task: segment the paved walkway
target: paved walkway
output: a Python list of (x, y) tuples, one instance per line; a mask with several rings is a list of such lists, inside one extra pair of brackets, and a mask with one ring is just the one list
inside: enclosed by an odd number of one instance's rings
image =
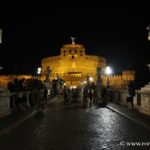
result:
[[(15, 112), (10, 114), (10, 115), (0, 118), (0, 135), (1, 135), (8, 132), (10, 130), (16, 127), (21, 124), (26, 120), (36, 114), (38, 110), (34, 107), (29, 107), (27, 110), (23, 111), (20, 110), (19, 112), (19, 110)], [(48, 104), (52, 103), (59, 97), (57, 96), (55, 97), (54, 97), (48, 100)]]
[(133, 109), (128, 109), (127, 107), (120, 105), (118, 105), (114, 103), (108, 103), (107, 105), (107, 109), (108, 108), (114, 111), (127, 118), (145, 127), (150, 130), (150, 116), (145, 115), (141, 113), (137, 110)]
[[(6, 133), (10, 130), (16, 127), (32, 116), (36, 113), (37, 113), (37, 110), (33, 107), (32, 107), (27, 110), (23, 112), (21, 111), (16, 113), (12, 113), (12, 114), (7, 116), (0, 119), (0, 135), (4, 134), (2, 133)], [(146, 116), (145, 115), (141, 113), (136, 110), (128, 110), (127, 107), (115, 104), (116, 103), (108, 103), (106, 107), (111, 110), (139, 124), (150, 130), (150, 117)], [(82, 102), (74, 103), (73, 102), (65, 105), (65, 109), (72, 107), (75, 107), (82, 106)], [(61, 96), (58, 96), (53, 98), (48, 102), (51, 103), (52, 103), (59, 99), (61, 99)]]
[[(17, 150), (76, 150), (126, 150), (133, 149), (131, 150), (144, 149), (149, 149), (150, 131), (144, 127), (109, 109), (105, 107), (91, 107), (83, 108), (81, 103), (73, 102), (69, 102), (64, 104), (63, 97), (59, 96), (57, 100), (50, 104), (41, 112), (28, 119), (20, 125), (13, 130), (9, 130), (8, 134), (3, 134), (0, 138), (0, 149), (4, 150), (8, 150), (12, 149)], [(142, 145), (143, 142), (145, 146)], [(139, 144), (136, 146), (135, 144)]]

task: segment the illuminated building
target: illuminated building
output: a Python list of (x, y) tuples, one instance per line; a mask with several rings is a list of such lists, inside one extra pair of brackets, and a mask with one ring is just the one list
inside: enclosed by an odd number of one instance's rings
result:
[[(107, 79), (106, 75), (104, 75), (103, 70), (105, 69), (106, 65), (106, 59), (102, 57), (94, 55), (87, 55), (85, 51), (85, 47), (81, 44), (77, 44), (74, 42), (74, 38), (72, 38), (72, 43), (63, 45), (60, 51), (60, 55), (58, 56), (53, 56), (42, 59), (41, 64), (42, 69), (42, 73), (43, 79), (46, 75), (46, 68), (49, 66), (51, 69), (51, 73), (50, 78), (51, 80), (55, 78), (55, 77), (59, 77), (66, 81), (66, 85), (71, 86), (80, 86), (83, 81), (86, 80), (87, 76), (89, 76), (93, 77), (95, 83), (96, 83), (97, 77), (97, 68), (98, 66), (102, 68), (102, 77), (101, 75), (103, 85), (106, 85)], [(121, 88), (125, 86), (125, 84), (134, 79), (135, 74), (134, 71), (123, 71), (122, 75), (113, 75), (109, 76), (109, 78), (110, 86), (116, 88)]]

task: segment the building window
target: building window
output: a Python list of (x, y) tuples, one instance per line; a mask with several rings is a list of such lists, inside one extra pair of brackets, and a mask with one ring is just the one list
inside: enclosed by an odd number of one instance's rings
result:
[(74, 55), (72, 55), (72, 59), (74, 59)]

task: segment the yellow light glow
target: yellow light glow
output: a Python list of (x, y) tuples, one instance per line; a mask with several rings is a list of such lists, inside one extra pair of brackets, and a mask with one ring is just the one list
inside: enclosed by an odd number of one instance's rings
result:
[(89, 81), (92, 82), (94, 81), (93, 77), (89, 77)]

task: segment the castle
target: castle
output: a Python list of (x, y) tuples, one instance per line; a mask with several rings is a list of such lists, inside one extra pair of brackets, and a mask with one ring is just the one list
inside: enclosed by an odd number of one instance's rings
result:
[(46, 71), (47, 67), (50, 67), (51, 71), (50, 79), (52, 80), (57, 77), (59, 77), (65, 80), (67, 86), (79, 86), (86, 80), (87, 76), (89, 76), (93, 78), (93, 82), (97, 83), (96, 82), (97, 78), (97, 67), (100, 67), (102, 71), (101, 80), (102, 78), (102, 83), (105, 87), (109, 79), (109, 84), (112, 88), (119, 89), (124, 88), (129, 81), (134, 80), (135, 76), (135, 72), (131, 70), (122, 71), (122, 75), (112, 75), (108, 76), (104, 74), (104, 72), (106, 65), (106, 59), (102, 57), (93, 55), (87, 55), (85, 51), (85, 47), (83, 45), (74, 43), (76, 42), (72, 38), (72, 43), (63, 45), (60, 51), (60, 55), (58, 56), (53, 56), (45, 58), (41, 61), (42, 72), (42, 76), (45, 77), (46, 75)]
[[(109, 84), (112, 88), (116, 89), (120, 89), (125, 88), (126, 84), (131, 81), (135, 79), (135, 72), (131, 70), (126, 70), (121, 72), (123, 73), (119, 75), (113, 75), (107, 76), (104, 72), (106, 65), (106, 59), (103, 57), (98, 56), (94, 55), (87, 55), (86, 52), (85, 47), (81, 44), (76, 44), (74, 40), (74, 38), (72, 38), (72, 43), (63, 45), (60, 51), (60, 55), (58, 56), (53, 56), (42, 59), (41, 63), (42, 71), (41, 80), (45, 80), (46, 78), (47, 67), (50, 67), (51, 71), (50, 76), (51, 81), (57, 77), (58, 77), (62, 78), (65, 82), (67, 86), (81, 86), (87, 78), (88, 77), (92, 77), (94, 83), (96, 83), (97, 79), (97, 67), (100, 67), (102, 71), (101, 73), (102, 85), (105, 86), (107, 85), (109, 79)], [(29, 79), (33, 77), (29, 75), (0, 75), (0, 86), (7, 87), (8, 81), (12, 81), (16, 78), (22, 79), (21, 78)]]

